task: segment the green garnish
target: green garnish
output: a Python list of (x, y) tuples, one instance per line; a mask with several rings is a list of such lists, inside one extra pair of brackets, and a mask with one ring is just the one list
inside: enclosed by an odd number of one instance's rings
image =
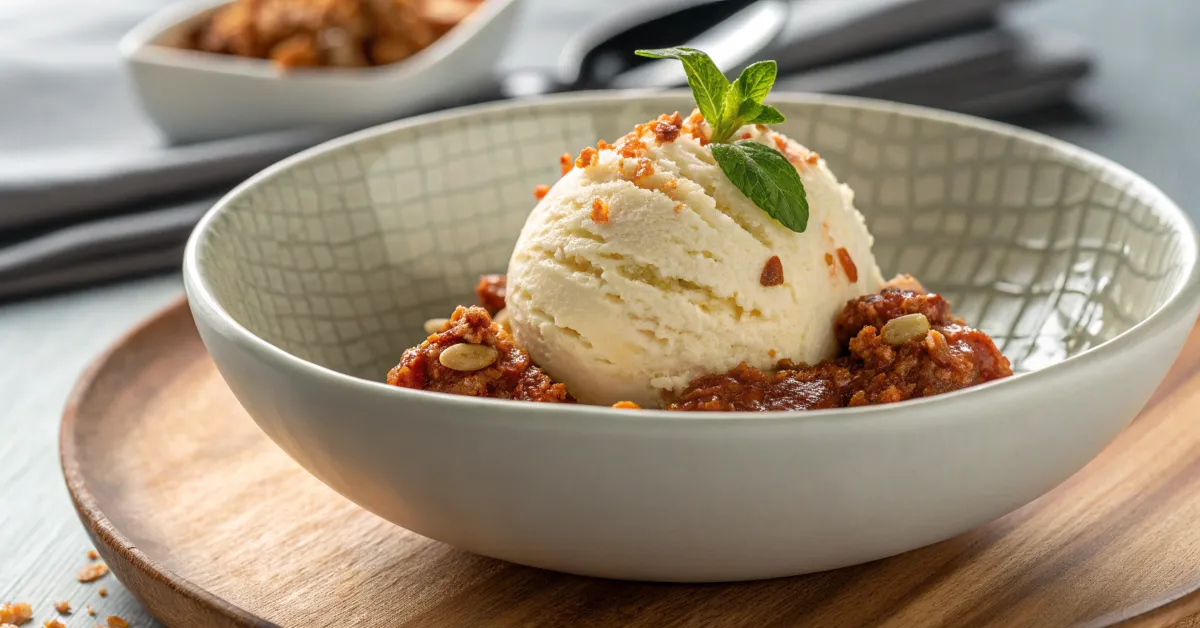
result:
[(776, 109), (763, 103), (776, 80), (777, 66), (774, 61), (760, 61), (749, 66), (731, 84), (707, 54), (696, 49), (676, 47), (672, 48), (636, 51), (636, 55), (658, 59), (675, 59), (682, 62), (697, 106), (712, 130), (711, 145), (713, 155), (723, 171), (742, 192), (769, 215), (791, 230), (802, 233), (806, 228), (809, 214), (805, 190), (796, 170), (783, 154), (771, 147), (751, 141), (729, 142), (738, 128), (748, 124), (773, 124), (783, 122), (786, 118)]

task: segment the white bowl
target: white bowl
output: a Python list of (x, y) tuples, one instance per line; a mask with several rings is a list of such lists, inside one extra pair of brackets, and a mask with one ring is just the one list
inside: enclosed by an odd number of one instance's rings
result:
[(408, 115), (441, 103), (460, 101), (491, 89), (496, 83), (495, 71), (517, 14), (518, 0), (487, 0), (465, 20), (428, 47), (400, 63), (370, 68), (325, 68), (281, 70), (268, 61), (182, 49), (183, 34), (231, 0), (182, 0), (141, 22), (122, 39), (119, 46), (144, 109), (171, 141), (180, 143), (298, 127), (355, 128)]
[(187, 248), (184, 279), (198, 328), (226, 382), (264, 431), (310, 472), (364, 508), (418, 533), (484, 555), (561, 571), (617, 578), (674, 581), (728, 581), (800, 574), (877, 559), (948, 538), (1025, 505), (1081, 468), (1136, 415), (1175, 359), (1200, 310), (1197, 235), (1181, 210), (1148, 182), (1107, 160), (1061, 142), (1008, 126), (925, 109), (848, 98), (779, 96), (772, 102), (789, 118), (780, 130), (820, 152), (857, 193), (885, 272), (908, 271), (949, 297), (957, 313), (992, 333), (1021, 374), (969, 390), (885, 406), (764, 414), (673, 413), (476, 399), (409, 390), (380, 383), (403, 349), (423, 339), (422, 322), (469, 301), (477, 274), (502, 271), (532, 200), (532, 187), (558, 178), (558, 155), (619, 134), (661, 112), (690, 109), (688, 94), (586, 94), (468, 108), (395, 123), (331, 142), (272, 167), (233, 191), (201, 221)]

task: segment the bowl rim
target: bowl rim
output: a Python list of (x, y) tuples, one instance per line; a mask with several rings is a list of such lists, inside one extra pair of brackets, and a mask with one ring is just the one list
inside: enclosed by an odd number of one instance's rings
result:
[(506, 11), (516, 7), (520, 0), (485, 0), (467, 17), (429, 45), (397, 63), (359, 68), (300, 68), (284, 71), (276, 67), (267, 60), (170, 47), (153, 43), (155, 39), (193, 18), (233, 3), (237, 0), (185, 0), (164, 7), (141, 21), (123, 35), (118, 44), (118, 51), (125, 62), (150, 64), (164, 67), (202, 71), (220, 75), (257, 78), (275, 81), (329, 81), (350, 83), (379, 80), (402, 81), (429, 71), (484, 30)]
[(795, 104), (815, 104), (898, 114), (911, 118), (928, 119), (994, 132), (1063, 152), (1102, 171), (1114, 173), (1141, 187), (1154, 205), (1163, 209), (1173, 229), (1183, 237), (1182, 254), (1191, 258), (1191, 266), (1173, 294), (1149, 316), (1113, 338), (1049, 366), (961, 390), (889, 404), (816, 410), (761, 412), (674, 412), (661, 409), (616, 409), (606, 406), (578, 404), (553, 404), (461, 396), (408, 389), (345, 374), (294, 355), (251, 332), (234, 319), (214, 297), (199, 267), (199, 246), (216, 217), (243, 194), (291, 168), (355, 144), (426, 124), (452, 121), (505, 110), (688, 98), (688, 90), (612, 90), (575, 92), (471, 105), (411, 117), (357, 131), (314, 146), (273, 164), (235, 187), (204, 214), (190, 235), (184, 252), (183, 275), (192, 315), (202, 319), (227, 340), (285, 370), (351, 389), (357, 395), (387, 395), (400, 403), (447, 404), (447, 411), (462, 410), (461, 416), (487, 417), (503, 407), (542, 417), (568, 412), (575, 416), (600, 421), (632, 420), (638, 422), (670, 423), (767, 421), (784, 422), (864, 419), (936, 404), (956, 403), (966, 395), (981, 402), (1019, 394), (1065, 371), (1111, 359), (1184, 317), (1192, 318), (1200, 307), (1200, 234), (1184, 211), (1161, 190), (1141, 176), (1114, 161), (1070, 143), (1009, 124), (932, 108), (858, 97), (794, 92), (771, 95), (774, 100)]

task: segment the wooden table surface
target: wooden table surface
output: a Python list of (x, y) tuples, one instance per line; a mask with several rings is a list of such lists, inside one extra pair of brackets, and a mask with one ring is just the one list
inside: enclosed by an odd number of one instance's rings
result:
[[(67, 497), (58, 465), (56, 445), (60, 414), (71, 385), (88, 363), (125, 330), (181, 293), (178, 276), (166, 276), (0, 306), (0, 601), (27, 601), (35, 607), (35, 625), (54, 616), (50, 602), (67, 598), (78, 610), (90, 603), (100, 615), (119, 614), (138, 627), (158, 625), (111, 575), (95, 585), (79, 585), (74, 575), (85, 563), (89, 545)], [(1192, 65), (1200, 55), (1200, 39), (1193, 33), (1200, 22), (1200, 4), (1194, 0), (1044, 0), (1014, 11), (1013, 19), (1023, 25), (1077, 33), (1095, 48), (1098, 72), (1079, 97), (1086, 115), (1046, 115), (1018, 122), (1084, 146), (1120, 161), (1155, 182), (1200, 221), (1200, 88), (1200, 76)], [(569, 12), (585, 5), (551, 0), (530, 0), (527, 9)], [(92, 626), (99, 622), (81, 612), (63, 620), (71, 628)], [(640, 0), (609, 0), (601, 5), (612, 11), (634, 5)], [(540, 33), (521, 38), (552, 46), (552, 34)], [(96, 595), (101, 584), (110, 592), (106, 599)]]

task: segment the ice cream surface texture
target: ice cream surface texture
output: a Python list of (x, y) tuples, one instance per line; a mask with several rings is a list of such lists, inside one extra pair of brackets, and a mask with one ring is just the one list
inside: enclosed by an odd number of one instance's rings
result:
[(884, 282), (871, 251), (872, 239), (846, 185), (840, 184), (823, 160), (807, 149), (760, 124), (739, 129), (736, 136), (777, 148), (795, 165), (806, 190), (809, 207), (808, 227), (802, 234), (789, 230), (752, 202), (730, 180), (712, 157), (703, 122), (695, 114), (684, 123), (677, 114), (640, 126), (616, 144), (586, 149), (532, 211), (521, 233), (508, 267), (508, 312), (516, 340), (541, 367), (583, 403), (610, 404), (627, 399), (645, 407), (661, 407), (664, 395), (679, 391), (698, 376), (727, 371), (741, 362), (767, 370), (783, 359), (811, 363), (834, 356), (836, 349), (831, 323), (847, 300), (878, 291)]

